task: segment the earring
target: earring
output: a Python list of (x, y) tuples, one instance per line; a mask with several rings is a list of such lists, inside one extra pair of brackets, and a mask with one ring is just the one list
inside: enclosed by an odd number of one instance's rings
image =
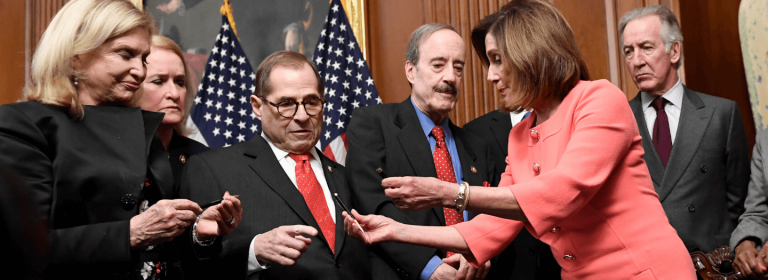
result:
[(73, 77), (73, 82), (74, 86), (78, 86), (79, 82), (77, 77)]

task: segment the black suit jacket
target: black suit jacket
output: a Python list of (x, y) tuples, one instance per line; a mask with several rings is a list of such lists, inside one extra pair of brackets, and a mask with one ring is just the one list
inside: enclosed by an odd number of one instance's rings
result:
[(669, 220), (689, 251), (710, 251), (729, 244), (730, 236), (738, 222), (738, 218), (744, 211), (744, 205), (749, 179), (749, 149), (745, 131), (738, 107), (734, 101), (699, 93), (684, 87), (684, 96), (676, 136), (667, 167), (663, 165), (655, 149), (644, 118), (640, 94), (629, 102), (639, 127), (645, 154), (645, 159), (656, 191)]
[(168, 147), (168, 154), (172, 171), (174, 178), (174, 186), (177, 191), (180, 187), (183, 168), (187, 160), (193, 155), (209, 150), (209, 148), (202, 144), (194, 140), (178, 134), (174, 129), (171, 141)]
[[(137, 214), (144, 181), (149, 172), (154, 179), (163, 198), (176, 198), (173, 188), (173, 180), (168, 159), (160, 141), (155, 132), (164, 114), (142, 111), (138, 108), (84, 106), (84, 116), (82, 120), (70, 118), (67, 108), (33, 102), (23, 102), (0, 106), (0, 172), (5, 173), (0, 183), (0, 188), (9, 189), (23, 188), (30, 191), (31, 201), (25, 208), (44, 221), (50, 230), (34, 233), (39, 234), (47, 232), (50, 244), (48, 257), (51, 263), (45, 268), (45, 277), (58, 278), (64, 275), (75, 275), (82, 279), (106, 279), (137, 274), (140, 250), (131, 250), (129, 243), (129, 220)], [(45, 248), (29, 248), (37, 251)]]
[[(555, 260), (549, 246), (533, 237), (524, 227), (511, 244), (505, 250), (492, 260), (492, 265), (487, 278), (488, 280), (505, 279), (560, 279), (560, 267)], [(464, 125), (464, 129), (486, 140), (494, 155), (496, 169), (493, 186), (497, 186), (500, 180), (501, 175), (506, 169), (506, 159), (508, 151), (509, 134), (512, 128), (510, 114), (497, 110), (486, 114)]]
[[(370, 279), (370, 273), (366, 246), (345, 233), (343, 226), (342, 210), (336, 205), (336, 244), (334, 255), (323, 236), (302, 195), (291, 181), (277, 160), (268, 143), (262, 137), (258, 136), (246, 142), (230, 147), (213, 150), (192, 156), (187, 162), (183, 174), (181, 196), (200, 203), (204, 203), (220, 199), (226, 191), (238, 196), (242, 204), (243, 213), (242, 220), (236, 230), (221, 239), (221, 251), (220, 256), (203, 262), (198, 266), (204, 268), (194, 275), (202, 279), (247, 279), (247, 265), (250, 243), (256, 235), (264, 233), (280, 226), (300, 224), (311, 226), (318, 229), (319, 234), (311, 239), (312, 243), (293, 266), (282, 266), (274, 264), (259, 273), (258, 279)], [(346, 182), (344, 168), (318, 152), (321, 158), (324, 174), (331, 193), (338, 193), (341, 199), (348, 205), (353, 205)], [(249, 278), (257, 278), (255, 273)]]
[[(437, 177), (432, 152), (409, 97), (405, 102), (397, 104), (387, 104), (360, 108), (354, 112), (347, 131), (348, 151), (346, 162), (348, 169), (347, 177), (352, 189), (353, 200), (362, 214), (377, 214), (386, 216), (406, 224), (437, 226), (445, 226), (443, 207), (416, 212), (406, 212), (398, 210), (392, 200), (385, 196), (381, 183), (382, 179), (388, 177), (406, 176)], [(444, 257), (446, 252), (422, 246), (397, 243), (385, 243), (372, 247), (371, 265), (374, 279), (417, 279), (429, 260), (435, 255)], [(474, 186), (482, 186), (484, 182), (493, 182), (494, 164), (490, 149), (483, 140), (450, 123), (450, 129), (455, 139), (465, 181)]]

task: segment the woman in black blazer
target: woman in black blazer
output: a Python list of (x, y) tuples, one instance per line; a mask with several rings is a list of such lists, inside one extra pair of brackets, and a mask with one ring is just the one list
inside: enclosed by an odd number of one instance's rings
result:
[(223, 203), (204, 211), (193, 201), (177, 199), (170, 166), (161, 142), (155, 133), (164, 115), (129, 106), (146, 75), (146, 58), (150, 51), (150, 37), (154, 29), (150, 18), (127, 0), (72, 0), (67, 3), (53, 19), (43, 36), (34, 55), (30, 80), (21, 102), (0, 107), (0, 188), (7, 190), (24, 190), (31, 198), (23, 210), (31, 212), (34, 220), (43, 221), (46, 229), (23, 233), (32, 236), (44, 234), (49, 244), (44, 249), (31, 242), (26, 250), (45, 255), (48, 262), (36, 268), (43, 278), (77, 277), (81, 279), (144, 279), (177, 278), (166, 264), (167, 252), (162, 245), (194, 227), (201, 240), (230, 232), (237, 226), (241, 213), (238, 199), (225, 194)]

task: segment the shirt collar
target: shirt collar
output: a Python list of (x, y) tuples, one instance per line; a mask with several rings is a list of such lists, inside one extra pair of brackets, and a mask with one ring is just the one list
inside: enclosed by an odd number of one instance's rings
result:
[[(661, 96), (670, 103), (678, 108), (681, 108), (683, 99), (683, 89), (680, 78), (677, 83), (667, 92)], [(651, 102), (656, 98), (645, 92), (641, 92), (641, 101), (643, 108), (648, 108), (651, 104)]]
[[(262, 132), (261, 136), (264, 138), (269, 145), (272, 150), (278, 161), (279, 162), (287, 158), (289, 158), (289, 153), (286, 151), (282, 150), (275, 146), (273, 142)], [(313, 158), (319, 162), (321, 162), (318, 154), (317, 153), (316, 148), (315, 150), (314, 148), (310, 150), (310, 154), (311, 154)]]
[[(434, 123), (429, 117), (416, 106), (412, 97), (411, 102), (415, 110), (420, 123), (422, 130), (428, 138), (432, 130), (436, 126)], [(448, 121), (449, 123), (449, 119), (447, 116), (444, 121), (439, 125), (443, 128), (444, 132), (449, 130)], [(450, 132), (446, 132), (446, 138), (448, 133)]]

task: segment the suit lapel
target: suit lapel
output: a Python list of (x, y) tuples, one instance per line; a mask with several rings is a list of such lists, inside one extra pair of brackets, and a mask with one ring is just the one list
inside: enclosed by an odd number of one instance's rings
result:
[(658, 194), (662, 202), (675, 186), (682, 176), (696, 153), (713, 114), (713, 108), (706, 108), (702, 100), (693, 92), (684, 87), (684, 96), (680, 116), (678, 128), (668, 164), (662, 183), (662, 190)]
[[(421, 126), (410, 97), (398, 105), (398, 111), (395, 120), (395, 125), (400, 128), (397, 136), (401, 146), (416, 176), (437, 178), (433, 156), (431, 152), (431, 148)], [(435, 214), (440, 220), (443, 225), (445, 224), (445, 218), (442, 208), (433, 208)]]
[(645, 151), (644, 157), (652, 179), (656, 193), (659, 193), (661, 184), (664, 177), (665, 168), (659, 156), (654, 147), (651, 136), (648, 131), (643, 111), (640, 93), (634, 99), (630, 101), (630, 106), (633, 112), (642, 139), (642, 143)]
[[(482, 186), (484, 180), (477, 172), (476, 166), (480, 166), (476, 161), (477, 157), (472, 148), (473, 143), (469, 143), (465, 137), (464, 131), (455, 126), (451, 122), (450, 127), (453, 134), (460, 160), (463, 176), (463, 180), (474, 186)], [(475, 172), (472, 172), (472, 168), (475, 168)], [(474, 143), (477, 145), (483, 145), (481, 144)]]
[[(332, 197), (336, 192), (348, 207), (351, 207), (349, 195), (344, 186), (346, 186), (346, 180), (343, 176), (343, 172), (339, 168), (339, 164), (333, 162), (322, 154), (318, 149), (317, 151), (320, 156), (323, 170), (329, 190)], [(334, 200), (333, 206), (335, 207), (335, 214), (336, 218), (335, 229), (336, 234), (335, 239), (334, 259), (338, 257), (343, 246), (346, 235), (344, 227), (342, 212), (344, 210), (339, 207)]]
[(507, 145), (509, 137), (510, 131), (512, 128), (511, 120), (509, 115), (498, 110), (494, 111), (502, 114), (493, 114), (492, 119), (491, 130), (495, 137), (497, 143), (506, 156), (508, 153), (508, 147)]
[(153, 112), (142, 111), (144, 122), (146, 146), (148, 165), (150, 171), (162, 197), (165, 198), (170, 198), (174, 197), (174, 178), (167, 152), (165, 150), (160, 139), (156, 135), (156, 131), (165, 115)]
[(254, 158), (249, 164), (252, 169), (266, 184), (270, 188), (282, 198), (289, 206), (307, 225), (318, 229), (318, 235), (320, 240), (327, 243), (318, 224), (314, 218), (305, 201), (303, 196), (294, 185), (277, 160), (268, 143), (261, 136), (257, 136), (245, 143), (250, 147), (246, 147), (245, 156)]

